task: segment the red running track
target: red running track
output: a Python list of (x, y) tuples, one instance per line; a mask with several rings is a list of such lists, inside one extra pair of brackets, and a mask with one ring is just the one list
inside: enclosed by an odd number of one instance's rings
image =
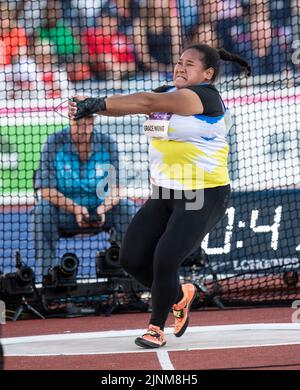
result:
[[(280, 346), (202, 350), (182, 351), (168, 351), (171, 363), (175, 369), (193, 370), (216, 369), (279, 369), (300, 370), (300, 345), (283, 345)], [(156, 351), (145, 353), (128, 353), (124, 359), (124, 354), (120, 353), (100, 355), (42, 356), (31, 357), (25, 356), (5, 357), (5, 370), (124, 370), (160, 370), (161, 366)], [(13, 322), (8, 322), (2, 329), (2, 337), (12, 337), (101, 331), (145, 328), (150, 314), (132, 313), (130, 314), (115, 314), (110, 317), (89, 317), (65, 319), (32, 320)], [(190, 326), (202, 326), (236, 324), (273, 323), (291, 323), (291, 317), (295, 310), (288, 308), (262, 308), (258, 309), (211, 310), (191, 312)], [(168, 326), (172, 323), (171, 317), (169, 317)]]

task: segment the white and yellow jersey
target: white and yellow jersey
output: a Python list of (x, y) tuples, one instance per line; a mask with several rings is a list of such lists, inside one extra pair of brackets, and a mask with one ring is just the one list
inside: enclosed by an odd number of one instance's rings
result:
[[(226, 108), (218, 92), (214, 86), (207, 84), (201, 84), (196, 86), (186, 87), (197, 93), (201, 100), (204, 108), (204, 114), (185, 116), (168, 113), (153, 113), (145, 123), (144, 128), (146, 135), (150, 134), (149, 153), (151, 183), (157, 186), (179, 190), (203, 189), (227, 185), (230, 183), (227, 165), (229, 147), (226, 141), (226, 136), (231, 126), (231, 120), (229, 112)], [(173, 90), (174, 86), (167, 90)]]

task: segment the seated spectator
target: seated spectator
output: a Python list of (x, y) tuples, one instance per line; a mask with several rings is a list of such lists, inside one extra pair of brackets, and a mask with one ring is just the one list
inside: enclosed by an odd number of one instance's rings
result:
[(135, 47), (138, 58), (143, 68), (154, 71), (165, 72), (172, 72), (173, 66), (176, 62), (179, 54), (180, 37), (179, 18), (168, 0), (147, 0), (141, 10), (141, 18), (135, 21), (134, 27), (135, 29)]
[(135, 72), (136, 68), (136, 63), (132, 44), (126, 35), (118, 32), (117, 18), (106, 15), (98, 18), (98, 27), (90, 27), (82, 35), (82, 44), (87, 48), (91, 70), (96, 77), (97, 78), (113, 79), (114, 80), (127, 78), (130, 74)]
[[(118, 174), (116, 145), (109, 137), (94, 130), (94, 117), (81, 118), (78, 122), (71, 120), (70, 127), (49, 136), (44, 146), (39, 165), (35, 178), (35, 188), (40, 190), (41, 198), (32, 210), (33, 216), (33, 227), (37, 266), (42, 267), (42, 275), (46, 276), (50, 267), (56, 266), (56, 249), (59, 236), (59, 229), (72, 231), (89, 227), (102, 227), (105, 223), (109, 226), (115, 226), (117, 233), (117, 240), (121, 241), (130, 220), (134, 212), (134, 206), (129, 204), (126, 200), (120, 200), (111, 165), (113, 163)], [(99, 222), (88, 223), (89, 216), (97, 216), (101, 218)]]

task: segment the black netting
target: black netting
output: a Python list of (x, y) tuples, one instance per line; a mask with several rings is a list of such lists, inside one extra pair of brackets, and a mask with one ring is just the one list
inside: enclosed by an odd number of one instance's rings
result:
[[(95, 97), (149, 91), (164, 85), (172, 85), (173, 69), (184, 47), (200, 42), (238, 54), (252, 66), (252, 75), (247, 78), (241, 67), (232, 62), (224, 62), (216, 86), (233, 115), (234, 123), (227, 136), (230, 149), (228, 164), (233, 193), (225, 217), (201, 243), (206, 255), (198, 249), (182, 270), (182, 280), (193, 280), (208, 300), (217, 295), (225, 303), (286, 302), (300, 297), (299, 269), (300, 265), (300, 89), (300, 7), (297, 1), (156, 0), (144, 1), (13, 0), (0, 2), (0, 119), (1, 123), (0, 146), (1, 192), (0, 237), (0, 271), (7, 276), (0, 276), (0, 295), (12, 295), (21, 285), (20, 294), (33, 292), (23, 279), (31, 277), (22, 268), (26, 264), (35, 271), (37, 284), (51, 276), (50, 282), (65, 278), (65, 287), (72, 288), (75, 282), (68, 276), (76, 269), (77, 279), (92, 283), (101, 275), (101, 264), (107, 266), (113, 277), (122, 275), (113, 253), (112, 258), (105, 257), (112, 242), (120, 242), (132, 217), (139, 209), (150, 193), (148, 154), (148, 142), (141, 129), (146, 116), (138, 115), (115, 117), (96, 116), (87, 119), (85, 135), (74, 129), (71, 143), (66, 100), (76, 94)], [(115, 199), (114, 194), (98, 196), (97, 186), (105, 190), (107, 172), (103, 164), (113, 164), (119, 187), (123, 189), (120, 201), (109, 206)], [(109, 208), (106, 212), (106, 225), (102, 230), (96, 212), (106, 198)], [(62, 258), (67, 252), (76, 255), (65, 258), (65, 271), (59, 268)], [(85, 147), (87, 132), (92, 136), (91, 147)]]

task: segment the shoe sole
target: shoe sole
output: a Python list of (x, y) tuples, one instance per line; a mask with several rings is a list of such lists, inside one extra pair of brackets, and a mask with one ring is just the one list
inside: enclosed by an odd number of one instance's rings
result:
[(177, 337), (181, 337), (185, 332), (188, 326), (189, 322), (189, 316), (190, 308), (192, 304), (196, 297), (197, 293), (197, 289), (195, 287), (195, 291), (193, 296), (188, 306), (187, 319), (184, 325), (178, 333), (174, 334)]
[(148, 349), (159, 348), (165, 345), (166, 345), (166, 341), (160, 345), (156, 344), (142, 338), (143, 337), (139, 337), (135, 339), (135, 344), (140, 347)]

